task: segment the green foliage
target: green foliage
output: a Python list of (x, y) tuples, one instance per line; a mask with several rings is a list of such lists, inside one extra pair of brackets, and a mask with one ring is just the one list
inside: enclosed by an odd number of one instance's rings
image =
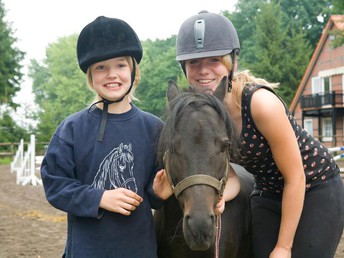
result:
[(17, 125), (10, 115), (9, 111), (5, 111), (2, 115), (0, 121), (0, 142), (19, 142), (20, 139), (29, 139), (29, 136), (25, 130)]
[(12, 160), (12, 158), (10, 157), (3, 157), (5, 158), (0, 158), (0, 165), (7, 165), (11, 164)]
[(36, 102), (39, 106), (40, 110), (38, 115), (40, 122), (37, 129), (38, 133), (37, 137), (39, 141), (49, 141), (58, 124), (69, 115), (87, 107), (91, 102), (94, 97), (94, 93), (89, 90), (86, 84), (86, 78), (79, 68), (77, 62), (75, 46), (76, 46), (77, 35), (59, 38), (57, 42), (49, 45), (46, 51), (46, 59), (42, 65), (34, 61), (30, 65), (30, 75), (33, 80), (33, 92), (35, 95)]
[(144, 55), (141, 64), (140, 62), (141, 76), (141, 81), (137, 89), (136, 94), (140, 101), (137, 105), (144, 110), (152, 113), (158, 116), (163, 117), (166, 107), (166, 91), (169, 79), (176, 81), (182, 72), (178, 63), (175, 59), (175, 48), (176, 36), (172, 36), (171, 38), (164, 40), (157, 40), (153, 41), (149, 40), (143, 42)]
[[(296, 0), (280, 0), (282, 10), (287, 16), (287, 20), (285, 20), (285, 23), (289, 23), (292, 21), (297, 27), (302, 29), (303, 33), (305, 33), (305, 37), (307, 41), (314, 49), (320, 38), (323, 29), (329, 17), (331, 12), (330, 8), (332, 0), (302, 0), (304, 1)], [(320, 19), (319, 21), (319, 17), (323, 17), (323, 21)]]
[(344, 30), (334, 30), (330, 32), (330, 34), (335, 36), (335, 39), (332, 41), (331, 46), (332, 47), (334, 48), (344, 45)]
[(22, 67), (20, 63), (24, 57), (24, 53), (14, 46), (17, 40), (13, 37), (13, 33), (10, 25), (5, 22), (5, 11), (4, 6), (1, 0), (0, 1), (0, 65), (0, 105), (5, 104), (16, 108), (17, 104), (13, 102), (13, 97), (15, 96), (16, 92), (20, 90), (20, 83), (23, 75), (20, 71)]
[(330, 1), (332, 2), (332, 11), (331, 9), (332, 14), (344, 14), (344, 1), (342, 0), (334, 0)]
[[(278, 92), (288, 105), (290, 103), (308, 64), (311, 53), (311, 47), (307, 40), (307, 32), (303, 28), (295, 19), (291, 19), (289, 14), (283, 9), (282, 0), (280, 4), (275, 1), (256, 0), (252, 1), (253, 9), (250, 1), (243, 0), (238, 2), (238, 6), (243, 14), (243, 18), (238, 12), (228, 16), (232, 19), (234, 25), (248, 21), (244, 26), (237, 26), (239, 37), (241, 40), (240, 69), (248, 69), (255, 75), (271, 82), (281, 83)], [(259, 10), (254, 13), (253, 10)], [(295, 10), (291, 7), (290, 10)], [(243, 8), (249, 9), (249, 11)]]

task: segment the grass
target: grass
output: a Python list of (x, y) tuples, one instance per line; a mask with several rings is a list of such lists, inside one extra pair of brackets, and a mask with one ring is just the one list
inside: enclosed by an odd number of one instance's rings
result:
[(11, 164), (12, 160), (12, 158), (10, 157), (2, 157), (4, 158), (0, 158), (0, 165), (7, 165)]

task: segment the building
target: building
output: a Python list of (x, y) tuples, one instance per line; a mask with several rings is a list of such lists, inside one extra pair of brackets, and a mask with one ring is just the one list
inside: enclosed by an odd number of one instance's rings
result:
[(344, 15), (332, 15), (329, 19), (324, 29), (321, 37), (313, 54), (305, 73), (293, 99), (289, 109), (294, 115), (299, 124), (302, 124), (305, 129), (328, 147), (340, 146), (344, 146), (344, 52), (344, 45), (336, 48), (331, 47), (331, 43), (335, 36), (329, 33), (333, 30), (344, 30)]

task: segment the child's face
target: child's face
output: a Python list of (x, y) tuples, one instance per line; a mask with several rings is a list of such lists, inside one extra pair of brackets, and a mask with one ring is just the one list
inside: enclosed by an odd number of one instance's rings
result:
[(209, 57), (189, 60), (185, 61), (185, 65), (187, 78), (190, 84), (196, 86), (200, 87), (207, 88), (214, 91), (221, 81), (224, 76), (228, 76), (229, 72), (225, 65), (222, 61), (222, 57), (218, 56), (219, 57)]
[(109, 100), (114, 100), (118, 99), (124, 95), (128, 90), (130, 86), (131, 82), (131, 70), (127, 58), (123, 57), (118, 57), (95, 63), (90, 66), (93, 85), (94, 90), (101, 96)]

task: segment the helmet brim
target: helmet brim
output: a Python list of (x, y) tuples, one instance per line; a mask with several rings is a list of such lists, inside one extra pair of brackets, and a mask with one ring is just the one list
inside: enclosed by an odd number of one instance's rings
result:
[(211, 51), (195, 53), (181, 54), (176, 57), (176, 60), (179, 61), (184, 61), (194, 59), (204, 58), (209, 57), (219, 56), (223, 56), (227, 54), (229, 54), (234, 50), (214, 50), (216, 51)]

